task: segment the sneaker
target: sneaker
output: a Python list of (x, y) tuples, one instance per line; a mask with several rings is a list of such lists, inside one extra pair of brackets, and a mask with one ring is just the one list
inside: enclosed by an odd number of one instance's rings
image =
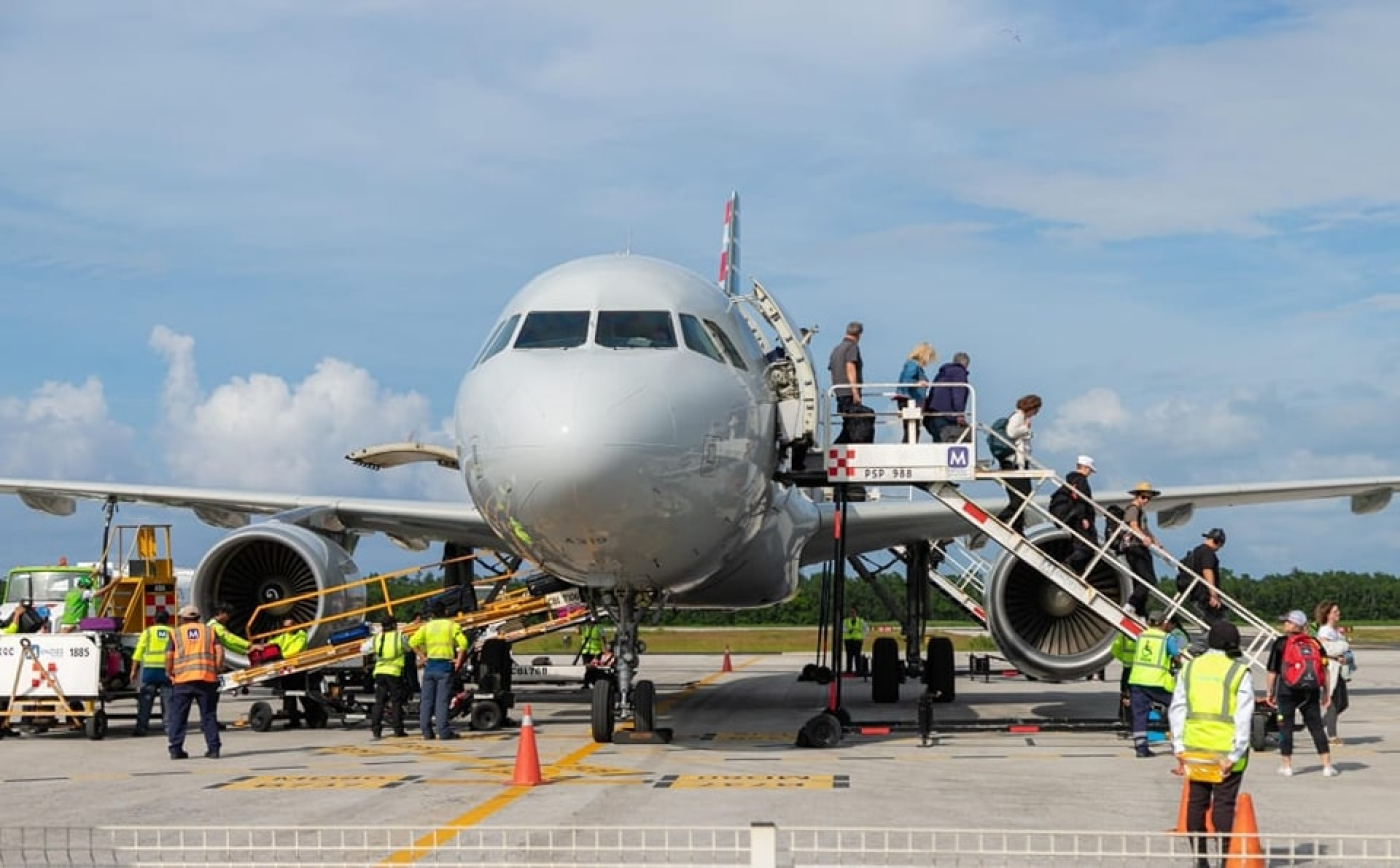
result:
[(378, 732), (372, 732), (372, 739), (377, 740), (383, 739), (382, 733)]
[(207, 751), (204, 755), (204, 758), (209, 759), (220, 759), (220, 750), (215, 749)]
[(182, 750), (177, 752), (171, 752), (170, 756), (172, 760), (184, 760), (189, 758), (189, 754)]
[(1151, 758), (1157, 755), (1148, 748), (1138, 748), (1135, 753), (1136, 758)]
[(1291, 777), (1294, 773), (1291, 766), (1280, 766), (1277, 770), (1277, 774), (1287, 777)]
[(1322, 773), (1324, 777), (1337, 777), (1340, 773), (1339, 771), (1335, 766), (1329, 765), (1324, 767)]
[(1136, 615), (1136, 609), (1134, 605), (1130, 603), (1126, 603), (1123, 607), (1124, 612), (1130, 615)]
[(1339, 737), (1333, 737), (1329, 739), (1329, 745), (1335, 746), (1339, 746), (1344, 744), (1343, 740)]

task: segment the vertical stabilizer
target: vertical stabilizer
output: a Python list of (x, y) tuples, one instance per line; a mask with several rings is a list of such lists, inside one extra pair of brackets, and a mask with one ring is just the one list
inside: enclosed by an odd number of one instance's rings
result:
[(725, 205), (724, 224), (718, 279), (719, 284), (726, 294), (732, 296), (737, 293), (739, 274), (739, 198), (737, 192), (732, 192)]

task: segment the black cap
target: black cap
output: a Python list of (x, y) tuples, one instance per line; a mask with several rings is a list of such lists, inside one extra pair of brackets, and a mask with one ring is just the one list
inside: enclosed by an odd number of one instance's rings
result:
[(1203, 534), (1202, 536), (1215, 542), (1220, 545), (1224, 545), (1226, 541), (1226, 535), (1222, 528), (1212, 528)]
[(1223, 650), (1227, 651), (1239, 648), (1241, 640), (1240, 632), (1237, 627), (1230, 622), (1221, 620), (1213, 623), (1209, 630), (1207, 642), (1210, 649)]

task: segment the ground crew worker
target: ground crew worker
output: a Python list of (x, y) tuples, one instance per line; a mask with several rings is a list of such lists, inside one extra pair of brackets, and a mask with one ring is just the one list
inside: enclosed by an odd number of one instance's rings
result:
[(1175, 682), (1172, 672), (1172, 662), (1180, 653), (1177, 640), (1163, 629), (1168, 624), (1162, 610), (1153, 610), (1148, 617), (1149, 627), (1138, 636), (1129, 679), (1133, 727), (1132, 734), (1136, 757), (1153, 757), (1147, 738), (1147, 725), (1151, 705), (1154, 701), (1165, 707), (1170, 704)]
[(603, 651), (604, 643), (603, 633), (594, 616), (590, 614), (586, 622), (580, 629), (580, 657), (584, 665), (588, 665)]
[(239, 654), (247, 654), (252, 646), (249, 641), (228, 629), (228, 623), (231, 617), (230, 609), (226, 604), (218, 603), (215, 607), (214, 617), (207, 624), (219, 644), (229, 651)]
[(864, 642), (868, 629), (868, 625), (866, 621), (858, 616), (856, 607), (851, 606), (847, 617), (843, 620), (842, 629), (842, 635), (846, 661), (845, 672), (853, 674), (856, 670), (856, 660), (861, 656)]
[(380, 633), (365, 643), (367, 653), (372, 653), (374, 657), (373, 675), (375, 686), (375, 697), (370, 719), (373, 739), (381, 739), (386, 708), (395, 736), (406, 736), (404, 717), (404, 687), (403, 672), (408, 651), (408, 643), (399, 631), (396, 619), (390, 614), (382, 619)]
[(222, 750), (217, 717), (218, 694), (217, 689), (218, 674), (224, 659), (224, 648), (215, 638), (212, 627), (200, 623), (200, 614), (195, 606), (184, 606), (179, 613), (179, 624), (166, 654), (165, 669), (173, 685), (171, 713), (167, 728), (171, 760), (188, 759), (184, 744), (191, 703), (198, 704), (202, 730), (206, 744), (205, 758), (218, 759)]
[[(282, 623), (282, 631), (270, 639), (264, 648), (277, 648), (277, 654), (263, 659), (267, 660), (287, 660), (302, 652), (308, 644), (308, 635), (306, 629), (295, 629), (296, 620), (287, 616)], [(309, 696), (303, 695), (300, 701), (301, 710), (299, 710), (297, 697), (283, 694), (283, 711), (288, 720), (287, 728), (300, 728), (303, 714), (309, 719), (313, 719), (313, 701)], [(290, 689), (304, 689), (306, 685), (306, 676), (302, 674), (298, 676), (287, 675), (278, 680), (284, 691)]]
[(1136, 640), (1123, 633), (1117, 633), (1111, 646), (1111, 656), (1121, 664), (1119, 717), (1120, 723), (1127, 724), (1131, 723), (1131, 694), (1129, 682), (1133, 659), (1136, 652)]
[[(1174, 690), (1169, 712), (1174, 752), (1178, 759), (1178, 774), (1185, 773), (1185, 751), (1217, 754), (1224, 777), (1219, 783), (1192, 780), (1189, 784), (1187, 811), (1187, 831), (1195, 834), (1199, 865), (1206, 864), (1205, 811), (1210, 807), (1214, 828), (1223, 835), (1233, 829), (1236, 801), (1249, 756), (1251, 726), (1254, 709), (1254, 693), (1249, 665), (1239, 658), (1240, 634), (1237, 627), (1225, 620), (1212, 623), (1208, 635), (1208, 652), (1186, 663)], [(1222, 836), (1220, 850), (1223, 855), (1228, 849)]]
[(141, 738), (147, 734), (150, 715), (156, 696), (160, 697), (161, 718), (167, 733), (172, 710), (172, 693), (171, 682), (165, 668), (165, 658), (173, 637), (173, 631), (169, 624), (169, 613), (161, 608), (154, 616), (155, 623), (145, 629), (140, 635), (133, 655), (129, 683), (139, 684), (137, 715), (133, 735)]
[(117, 578), (94, 590), (94, 580), (91, 574), (80, 577), (74, 587), (65, 595), (63, 612), (60, 619), (60, 631), (65, 633), (78, 631), (82, 620), (91, 616), (95, 600), (109, 591), (117, 582)]
[(431, 619), (413, 634), (409, 644), (419, 655), (421, 669), (420, 729), (424, 739), (434, 739), (433, 720), (437, 723), (437, 739), (446, 740), (459, 738), (452, 730), (448, 717), (454, 675), (463, 665), (468, 647), (468, 642), (459, 625), (446, 617), (446, 607), (440, 600), (432, 603)]

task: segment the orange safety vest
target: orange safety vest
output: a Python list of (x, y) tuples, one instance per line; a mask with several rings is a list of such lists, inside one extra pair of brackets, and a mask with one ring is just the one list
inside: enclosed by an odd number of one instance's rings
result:
[(172, 645), (173, 653), (173, 663), (171, 679), (174, 684), (201, 682), (218, 682), (215, 652), (216, 640), (211, 630), (197, 622), (183, 623), (175, 628)]

